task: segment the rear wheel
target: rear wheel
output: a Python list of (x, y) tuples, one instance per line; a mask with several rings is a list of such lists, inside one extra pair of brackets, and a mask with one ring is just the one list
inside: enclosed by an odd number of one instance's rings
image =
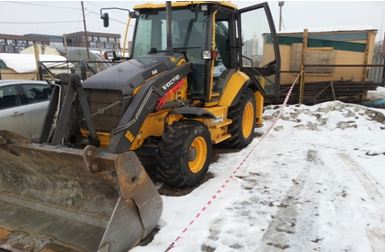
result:
[(158, 167), (157, 168), (161, 178), (167, 183), (176, 187), (192, 187), (200, 183), (207, 173), (211, 158), (212, 152), (212, 147), (211, 136), (207, 126), (200, 122), (194, 121), (182, 121), (180, 122), (176, 122), (172, 125), (167, 127), (158, 146), (158, 151), (156, 156), (158, 163)]
[(229, 126), (228, 131), (232, 137), (223, 142), (223, 146), (231, 148), (243, 148), (249, 145), (253, 139), (254, 132), (256, 120), (256, 106), (255, 95), (251, 89), (246, 89), (242, 96), (237, 104), (229, 108), (228, 114), (228, 118), (232, 120), (232, 122)]

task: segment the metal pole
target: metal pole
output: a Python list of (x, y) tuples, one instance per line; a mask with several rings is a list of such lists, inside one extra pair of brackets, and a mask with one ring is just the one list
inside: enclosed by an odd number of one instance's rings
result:
[(278, 6), (279, 4), (280, 10), (279, 25), (279, 31), (281, 31), (282, 17), (282, 8), (284, 4), (284, 1), (279, 1)]
[(62, 36), (64, 37), (64, 41), (62, 42), (64, 42), (65, 52), (65, 56), (68, 62), (68, 50), (67, 39), (67, 35), (65, 34)]
[(34, 43), (34, 50), (36, 66), (36, 70), (37, 80), (41, 80), (42, 76), (41, 76), (39, 71), (40, 67), (40, 63), (39, 65), (40, 59), (40, 52), (39, 47), (37, 43)]
[(85, 18), (84, 7), (83, 1), (81, 1), (82, 10), (83, 18), (84, 29), (85, 37), (86, 46), (87, 54), (87, 59), (90, 60), (89, 50), (88, 41), (88, 36), (87, 31)]
[(302, 50), (301, 69), (302, 73), (301, 71), (299, 93), (299, 101), (297, 101), (301, 104), (303, 104), (303, 100), (305, 83), (304, 79), (305, 77), (305, 73), (306, 55), (308, 39), (308, 29), (304, 29), (303, 35)]
[(281, 31), (282, 17), (282, 6), (280, 6), (280, 13), (279, 26), (279, 31)]
[(171, 21), (172, 17), (171, 10), (171, 1), (167, 1), (166, 4), (166, 24), (167, 40), (167, 44), (166, 55), (173, 55), (172, 38), (172, 28)]

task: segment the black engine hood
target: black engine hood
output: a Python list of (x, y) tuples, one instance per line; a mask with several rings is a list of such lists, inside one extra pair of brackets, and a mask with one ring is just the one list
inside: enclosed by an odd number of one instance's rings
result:
[(134, 59), (132, 59), (109, 68), (89, 78), (82, 83), (84, 89), (104, 89), (108, 90), (110, 89), (121, 90), (124, 95), (132, 95), (134, 90), (142, 84), (148, 79), (162, 72), (172, 69), (183, 56), (180, 54), (176, 54), (172, 56), (165, 56), (163, 52), (162, 54), (155, 54), (147, 55)]

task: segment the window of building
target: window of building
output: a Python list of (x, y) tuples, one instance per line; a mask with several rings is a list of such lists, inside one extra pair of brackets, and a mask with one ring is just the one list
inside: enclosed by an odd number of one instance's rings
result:
[(34, 43), (34, 41), (28, 41), (28, 46), (32, 46)]
[(96, 48), (97, 47), (96, 42), (90, 42), (90, 47)]
[(105, 43), (103, 42), (99, 42), (97, 43), (100, 48), (105, 48)]
[(55, 46), (63, 46), (63, 42), (50, 42), (50, 45)]
[(115, 42), (120, 43), (120, 38), (115, 38)]
[(23, 46), (16, 46), (15, 49), (16, 52), (19, 52), (25, 49), (25, 47)]
[[(5, 47), (0, 45), (0, 53), (1, 53), (5, 52), (4, 48)], [(0, 66), (0, 68), (1, 68), (1, 67)]]
[(0, 45), (5, 45), (5, 39), (0, 39)]
[(106, 37), (99, 37), (99, 41), (102, 42), (108, 42), (108, 38)]
[(25, 40), (17, 40), (17, 46), (27, 46), (27, 41)]
[(93, 41), (93, 40), (92, 36), (88, 36), (87, 41)]
[(71, 38), (67, 38), (67, 46), (72, 46), (73, 44), (73, 39)]
[(8, 53), (14, 53), (14, 46), (10, 45), (8, 45), (5, 47), (5, 51)]
[(105, 48), (109, 49), (113, 49), (114, 47), (113, 48), (113, 43), (106, 43)]
[(15, 45), (15, 40), (11, 39), (7, 39), (7, 45)]
[(59, 43), (61, 42), (62, 44), (63, 40), (62, 38), (50, 38), (50, 42), (54, 42)]

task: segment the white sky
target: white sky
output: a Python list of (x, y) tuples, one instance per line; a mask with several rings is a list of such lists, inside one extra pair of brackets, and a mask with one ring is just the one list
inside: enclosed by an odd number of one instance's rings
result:
[[(377, 41), (384, 38), (379, 35), (385, 28), (384, 23), (385, 1), (285, 1), (282, 11), (283, 13), (283, 25), (282, 29), (292, 30), (319, 27), (351, 27), (353, 26), (373, 28), (378, 29)], [(84, 30), (82, 19), (81, 5), (81, 1), (0, 1), (0, 33), (19, 35), (34, 33), (56, 35), (62, 35), (66, 33), (71, 33)], [(122, 34), (122, 42), (125, 30), (125, 24), (127, 21), (127, 13), (116, 11), (109, 11), (110, 19), (116, 19), (118, 22), (110, 20), (110, 28), (104, 28), (99, 14), (101, 7), (116, 7), (133, 9), (136, 4), (143, 3), (149, 1), (84, 1), (86, 12), (87, 30), (93, 32), (98, 32), (117, 33)], [(277, 30), (279, 25), (279, 12), (278, 1), (269, 1), (270, 6), (274, 19)], [(231, 1), (240, 7), (244, 7), (262, 2), (260, 1)]]

